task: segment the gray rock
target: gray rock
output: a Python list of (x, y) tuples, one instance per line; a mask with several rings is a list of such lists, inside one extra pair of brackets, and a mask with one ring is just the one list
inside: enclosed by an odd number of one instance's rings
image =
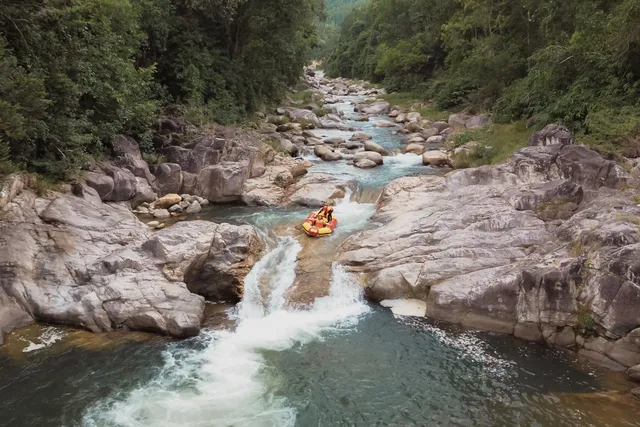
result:
[(364, 152), (360, 152), (355, 154), (354, 159), (355, 164), (361, 160), (369, 160), (373, 162), (377, 165), (382, 165), (383, 163), (383, 159), (382, 155), (377, 152), (370, 151), (366, 151)]
[(355, 107), (355, 111), (360, 113), (378, 116), (384, 115), (390, 113), (390, 104), (386, 102), (377, 102), (369, 104), (359, 104)]
[(364, 146), (365, 151), (375, 152), (384, 155), (388, 154), (386, 150), (380, 145), (374, 142), (370, 141), (365, 141)]
[(179, 193), (182, 186), (182, 171), (179, 164), (171, 163), (162, 163), (164, 164), (156, 165), (153, 169), (153, 173), (156, 178), (155, 183), (158, 188), (160, 195), (163, 195), (173, 193)]
[(433, 128), (437, 129), (439, 134), (443, 132), (444, 130), (449, 128), (451, 127), (448, 123), (440, 121), (436, 121), (438, 122), (434, 122), (432, 125)]
[(183, 207), (178, 204), (169, 207), (168, 211), (171, 213), (180, 213), (183, 211)]
[(300, 163), (293, 166), (290, 170), (290, 172), (293, 178), (297, 178), (305, 175), (309, 172), (308, 171), (304, 164)]
[(574, 138), (570, 131), (566, 127), (553, 124), (549, 124), (542, 131), (536, 132), (529, 137), (529, 146), (566, 145), (572, 145), (574, 142)]
[(377, 163), (371, 160), (367, 159), (358, 159), (360, 160), (355, 160), (354, 165), (359, 168), (364, 169), (368, 169), (377, 167), (378, 165)]
[(345, 143), (346, 141), (342, 138), (336, 137), (334, 138), (330, 138), (323, 140), (324, 144), (338, 146)]
[(195, 201), (186, 209), (186, 213), (189, 214), (194, 214), (198, 213), (203, 209), (198, 201)]
[(265, 244), (252, 226), (237, 226), (226, 224), (214, 224), (211, 230), (215, 233), (212, 241), (203, 241), (205, 250), (196, 256), (194, 261), (185, 269), (184, 278), (189, 290), (212, 300), (224, 300), (230, 302), (238, 302), (243, 295), (244, 279), (254, 265), (261, 257), (265, 249)]
[(437, 135), (439, 136), (434, 136), (430, 137), (425, 141), (429, 144), (441, 144), (445, 142), (445, 138), (443, 136)]
[(438, 136), (440, 132), (437, 128), (433, 127), (431, 128), (422, 130), (420, 133), (421, 137), (425, 140), (435, 136)]
[(170, 217), (170, 212), (166, 209), (154, 209), (153, 216), (158, 219), (166, 219)]
[[(126, 207), (119, 205), (102, 205), (98, 210), (94, 204), (70, 195), (56, 197), (37, 215), (24, 215), (35, 219), (31, 222), (0, 223), (0, 243), (6, 248), (21, 247), (0, 252), (0, 273), (3, 279), (0, 288), (0, 330), (7, 332), (17, 325), (29, 322), (31, 318), (41, 322), (67, 325), (96, 332), (110, 331), (122, 329), (150, 331), (180, 337), (198, 334), (204, 310), (204, 298), (189, 292), (180, 272), (181, 266), (192, 266), (198, 253), (208, 255), (214, 236), (192, 222), (154, 233), (154, 238), (166, 232), (176, 233), (165, 240), (164, 255), (160, 257), (145, 249), (150, 238), (148, 226), (141, 223)], [(205, 228), (218, 225), (204, 222)], [(25, 206), (10, 209), (30, 209)], [(179, 226), (178, 233), (171, 230)]]
[(137, 177), (136, 179), (135, 194), (133, 202), (133, 206), (138, 206), (145, 202), (148, 203), (153, 202), (157, 199), (157, 195), (152, 189), (146, 179)]
[(106, 201), (113, 191), (114, 187), (114, 182), (112, 178), (104, 174), (97, 173), (93, 172), (85, 172), (85, 182), (87, 186), (94, 189), (98, 194), (102, 201)]
[(325, 161), (336, 161), (342, 159), (340, 153), (334, 151), (327, 147), (323, 146), (314, 146), (314, 154), (321, 159)]
[(245, 182), (249, 177), (249, 171), (248, 164), (244, 162), (240, 163), (224, 162), (217, 165), (205, 167), (197, 177), (197, 184), (195, 194), (212, 202), (228, 202), (240, 199), (243, 193), (243, 187)]
[(355, 132), (350, 139), (350, 141), (365, 141), (373, 139), (373, 137), (363, 132)]
[(298, 147), (292, 142), (289, 140), (285, 139), (280, 141), (283, 150), (293, 157), (298, 155), (299, 151)]

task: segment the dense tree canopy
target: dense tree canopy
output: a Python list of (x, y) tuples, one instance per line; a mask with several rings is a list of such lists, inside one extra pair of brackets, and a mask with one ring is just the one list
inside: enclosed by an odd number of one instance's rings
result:
[(441, 108), (469, 107), (479, 109), (493, 109), (496, 120), (509, 121), (538, 115), (546, 120), (560, 121), (588, 135), (604, 138), (637, 132), (640, 92), (640, 0), (372, 0), (371, 4), (354, 9), (341, 26), (339, 40), (326, 65), (329, 74), (361, 78), (384, 83), (390, 90), (408, 90), (433, 98)]
[(57, 178), (65, 178), (92, 154), (98, 153), (115, 133), (125, 133), (134, 136), (149, 147), (152, 120), (165, 108), (208, 121), (231, 122), (281, 97), (288, 86), (296, 83), (315, 40), (315, 28), (318, 17), (322, 14), (322, 0), (0, 0), (0, 165), (5, 164), (8, 156), (14, 164)]

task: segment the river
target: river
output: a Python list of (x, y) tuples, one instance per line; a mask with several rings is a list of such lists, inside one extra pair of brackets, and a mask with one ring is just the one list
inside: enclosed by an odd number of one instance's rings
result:
[[(128, 427), (403, 426), (640, 426), (637, 404), (616, 391), (626, 386), (621, 376), (578, 362), (572, 354), (518, 341), (511, 337), (464, 330), (418, 318), (396, 317), (388, 310), (364, 301), (360, 285), (337, 264), (331, 262), (336, 244), (366, 225), (375, 208), (358, 194), (380, 187), (396, 177), (418, 173), (439, 173), (421, 165), (419, 155), (402, 155), (386, 158), (383, 167), (361, 171), (343, 162), (325, 163), (309, 155), (314, 165), (311, 173), (329, 172), (359, 189), (336, 206), (335, 215), (341, 221), (336, 233), (319, 246), (327, 266), (328, 295), (319, 296), (303, 308), (287, 304), (291, 293), (307, 284), (300, 277), (305, 240), (292, 234), (290, 224), (297, 224), (309, 213), (303, 208), (256, 208), (232, 205), (213, 207), (201, 215), (204, 219), (251, 224), (262, 230), (271, 247), (246, 278), (244, 300), (237, 306), (208, 304), (209, 326), (198, 337), (178, 342), (144, 334), (93, 334), (53, 327), (34, 327), (12, 334), (0, 352), (0, 426)], [(400, 147), (400, 137), (366, 122), (348, 122), (375, 136), (374, 140), (390, 150)], [(350, 136), (351, 132), (318, 130), (318, 136)], [(351, 115), (353, 97), (336, 106)]]

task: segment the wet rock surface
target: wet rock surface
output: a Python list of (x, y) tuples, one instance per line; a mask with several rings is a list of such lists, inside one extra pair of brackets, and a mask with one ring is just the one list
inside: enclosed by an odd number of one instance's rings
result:
[[(56, 195), (51, 199), (40, 198), (24, 190), (1, 210), (0, 242), (5, 249), (0, 255), (0, 329), (4, 333), (33, 321), (73, 326), (96, 332), (119, 330), (141, 330), (181, 337), (196, 335), (199, 331), (204, 308), (204, 298), (190, 291), (185, 280), (195, 284), (199, 278), (218, 268), (227, 279), (237, 278), (236, 282), (224, 280), (229, 288), (236, 286), (230, 293), (238, 291), (242, 278), (264, 245), (251, 227), (241, 227), (197, 221), (187, 222), (153, 233), (124, 204), (104, 204), (71, 195)], [(250, 246), (243, 246), (244, 236), (254, 233)]]
[(379, 225), (350, 237), (342, 247), (339, 259), (352, 272), (360, 273), (367, 283), (365, 289), (369, 298), (376, 301), (415, 298), (426, 301), (426, 316), (476, 328), (512, 334), (525, 339), (544, 341), (551, 345), (579, 350), (584, 355), (597, 355), (601, 362), (624, 369), (640, 363), (640, 342), (638, 338), (640, 323), (640, 227), (640, 208), (617, 188), (631, 178), (618, 166), (584, 147), (558, 144), (526, 148), (514, 154), (509, 163), (452, 172), (445, 176), (402, 177), (386, 186), (372, 223)]

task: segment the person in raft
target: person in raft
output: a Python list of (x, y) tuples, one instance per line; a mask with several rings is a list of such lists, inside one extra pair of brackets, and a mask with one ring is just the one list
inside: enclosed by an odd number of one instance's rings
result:
[(316, 226), (321, 228), (332, 221), (333, 207), (324, 205), (321, 209), (316, 216)]

